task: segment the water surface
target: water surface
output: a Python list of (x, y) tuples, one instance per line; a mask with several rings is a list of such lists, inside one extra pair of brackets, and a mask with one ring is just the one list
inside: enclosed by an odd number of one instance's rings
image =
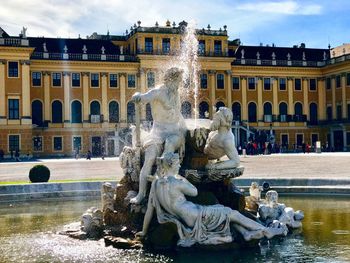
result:
[(55, 201), (19, 203), (8, 204), (0, 203), (0, 262), (187, 262), (192, 263), (225, 262), (350, 262), (350, 197), (308, 197), (294, 196), (292, 197), (280, 197), (280, 201), (305, 212), (305, 217), (302, 231), (293, 233), (284, 238), (276, 238), (270, 241), (261, 242), (260, 247), (241, 250), (213, 252), (195, 251), (179, 251), (171, 253), (153, 253), (140, 250), (121, 250), (110, 247), (105, 247), (103, 241), (80, 241), (56, 234), (65, 224), (79, 220), (81, 214), (91, 206), (100, 207), (100, 200), (70, 201)]

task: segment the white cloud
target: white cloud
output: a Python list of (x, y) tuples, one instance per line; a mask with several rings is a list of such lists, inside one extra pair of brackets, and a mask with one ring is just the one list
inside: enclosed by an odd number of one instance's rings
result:
[(226, 24), (231, 39), (239, 37), (239, 33), (245, 35), (260, 31), (272, 24), (277, 24), (281, 21), (286, 19), (286, 15), (309, 14), (319, 14), (322, 10), (321, 6), (314, 4), (300, 4), (294, 0), (279, 1), (255, 1), (209, 0), (205, 1), (197, 0), (188, 1), (184, 0), (136, 0), (132, 1), (118, 0), (103, 1), (95, 0), (49, 0), (45, 1), (39, 0), (24, 1), (20, 0), (10, 0), (1, 2), (0, 9), (0, 26), (11, 35), (17, 35), (23, 26), (28, 27), (28, 36), (65, 37), (77, 37), (79, 33), (83, 37), (96, 31), (101, 34), (107, 33), (107, 27), (112, 34), (122, 34), (140, 19), (143, 26), (153, 26), (157, 20), (161, 26), (168, 19), (177, 23), (183, 20), (189, 21), (194, 20), (199, 28), (206, 27), (209, 23), (213, 29), (217, 29)]
[(304, 4), (302, 5), (294, 1), (283, 1), (281, 2), (273, 1), (271, 2), (249, 3), (244, 4), (237, 6), (237, 10), (248, 11), (252, 11), (258, 13), (270, 13), (275, 14), (296, 15), (314, 15), (321, 14), (322, 10), (322, 6), (314, 4)]

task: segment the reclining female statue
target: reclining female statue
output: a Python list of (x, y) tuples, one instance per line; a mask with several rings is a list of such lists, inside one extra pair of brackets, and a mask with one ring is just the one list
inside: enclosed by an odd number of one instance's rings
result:
[(178, 246), (189, 247), (196, 243), (203, 244), (215, 244), (228, 243), (233, 241), (232, 234), (230, 230), (230, 223), (234, 223), (234, 227), (243, 237), (247, 241), (254, 239), (260, 239), (264, 237), (271, 238), (276, 235), (286, 234), (287, 229), (285, 225), (281, 224), (275, 228), (268, 228), (244, 216), (237, 211), (221, 205), (216, 205), (204, 206), (193, 203), (186, 200), (185, 195), (192, 196), (197, 196), (197, 188), (184, 178), (178, 175), (179, 166), (179, 155), (172, 153), (167, 153), (163, 157), (157, 158), (158, 166), (158, 175), (154, 176), (150, 192), (147, 209), (144, 220), (142, 232), (135, 234), (141, 237), (146, 236), (154, 211), (156, 211), (158, 222), (161, 223), (172, 222), (176, 224), (179, 236)]

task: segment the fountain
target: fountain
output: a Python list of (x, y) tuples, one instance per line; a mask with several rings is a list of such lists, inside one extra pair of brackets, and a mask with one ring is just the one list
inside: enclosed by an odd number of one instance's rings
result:
[[(139, 248), (143, 246), (158, 249), (174, 249), (178, 247), (196, 247), (201, 249), (226, 248), (257, 245), (260, 239), (270, 239), (276, 236), (286, 236), (290, 228), (301, 228), (302, 213), (277, 202), (278, 193), (274, 191), (267, 192), (265, 201), (260, 198), (259, 186), (255, 184), (250, 197), (245, 198), (241, 191), (235, 187), (233, 179), (243, 174), (244, 168), (239, 166), (240, 162), (231, 128), (233, 115), (230, 109), (222, 107), (213, 115), (213, 119), (205, 123), (191, 120), (186, 123), (181, 113), (181, 85), (183, 81), (195, 89), (198, 70), (196, 57), (194, 31), (190, 29), (185, 34), (184, 52), (180, 52), (178, 67), (172, 60), (171, 66), (165, 70), (163, 84), (142, 94), (138, 92), (133, 95), (132, 99), (136, 104), (136, 127), (133, 135), (134, 146), (125, 146), (119, 159), (125, 175), (115, 189), (108, 183), (104, 184), (102, 191), (102, 211), (92, 207), (82, 216), (81, 231), (67, 231), (62, 233), (79, 238), (104, 238), (106, 244), (119, 248)], [(153, 115), (153, 125), (149, 132), (141, 132), (140, 117), (140, 105), (150, 103)], [(249, 209), (245, 210), (246, 202)]]

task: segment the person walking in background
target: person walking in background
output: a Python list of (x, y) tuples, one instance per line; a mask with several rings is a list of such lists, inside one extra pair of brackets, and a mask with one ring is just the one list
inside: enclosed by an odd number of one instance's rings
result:
[(88, 150), (86, 159), (89, 160), (91, 160), (91, 152), (92, 151)]
[(12, 148), (10, 151), (10, 157), (12, 161), (14, 158), (14, 154)]
[(4, 152), (1, 148), (0, 150), (0, 161), (3, 161), (4, 159)]
[(20, 150), (16, 149), (15, 154), (15, 159), (18, 163), (20, 161), (20, 157), (19, 159), (20, 155), (19, 151)]

